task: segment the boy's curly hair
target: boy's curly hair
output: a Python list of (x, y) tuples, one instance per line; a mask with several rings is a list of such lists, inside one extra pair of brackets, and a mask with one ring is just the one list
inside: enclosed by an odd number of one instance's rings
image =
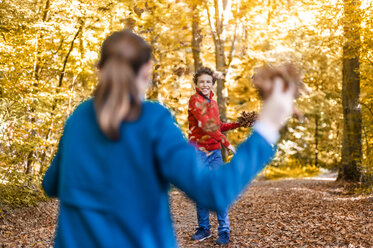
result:
[(216, 77), (214, 75), (214, 71), (208, 67), (200, 67), (194, 75), (193, 78), (194, 83), (197, 84), (198, 80), (199, 77), (204, 74), (210, 75), (212, 77), (212, 81), (214, 85), (216, 81)]

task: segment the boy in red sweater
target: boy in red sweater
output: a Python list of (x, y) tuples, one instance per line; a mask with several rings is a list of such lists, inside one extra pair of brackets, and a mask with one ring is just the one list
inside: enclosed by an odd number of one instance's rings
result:
[[(237, 123), (221, 123), (219, 116), (219, 111), (217, 103), (213, 98), (212, 88), (216, 80), (214, 73), (210, 68), (202, 67), (195, 74), (193, 79), (196, 87), (196, 93), (192, 95), (189, 101), (188, 117), (189, 123), (189, 141), (198, 148), (198, 155), (207, 167), (214, 167), (223, 165), (221, 150), (221, 144), (227, 148), (230, 152), (235, 153), (235, 149), (228, 141), (222, 132), (237, 128), (241, 125)], [(209, 218), (209, 210), (197, 205), (197, 210), (198, 226), (197, 231), (192, 238), (194, 240), (202, 240), (211, 237)], [(229, 227), (228, 210), (217, 214), (219, 225), (218, 229), (219, 237), (216, 243), (223, 244), (229, 244)]]

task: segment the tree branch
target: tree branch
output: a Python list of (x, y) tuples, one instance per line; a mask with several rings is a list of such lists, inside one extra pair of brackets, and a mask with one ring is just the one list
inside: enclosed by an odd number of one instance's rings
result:
[(3, 32), (1, 32), (1, 34), (5, 42), (7, 41), (5, 36)]
[(235, 26), (234, 37), (232, 41), (232, 43), (228, 58), (228, 62), (227, 67), (229, 68), (231, 63), (233, 59), (233, 55), (235, 51), (236, 46), (237, 34), (237, 30), (238, 22), (236, 22)]
[(367, 104), (360, 102), (360, 104), (366, 108), (367, 110), (368, 108), (368, 110), (373, 117), (373, 110), (370, 108), (369, 107)]
[(207, 3), (205, 5), (208, 17), (208, 20), (211, 31), (212, 37), (213, 35), (213, 40), (216, 47), (216, 45), (218, 36), (217, 38), (217, 36), (216, 31), (213, 26), (211, 20), (211, 16)]
[(61, 69), (60, 77), (58, 85), (58, 87), (61, 87), (62, 85), (63, 78), (64, 76), (67, 63), (69, 57), (71, 52), (72, 52), (74, 45), (74, 43), (76, 39), (82, 30), (83, 26), (83, 23), (81, 23), (80, 26), (75, 34), (73, 39), (72, 40), (70, 44), (70, 47), (68, 52), (65, 57), (63, 64), (62, 71)]
[(58, 53), (61, 49), (63, 45), (65, 38), (64, 36), (61, 40), (61, 41), (58, 47), (55, 52), (51, 53), (54, 55)]
[(200, 56), (201, 50), (202, 37), (200, 33), (199, 26), (199, 18), (197, 6), (195, 6), (197, 5), (193, 6), (192, 19), (192, 50), (193, 54), (195, 71), (199, 70), (198, 69), (201, 65), (201, 60)]

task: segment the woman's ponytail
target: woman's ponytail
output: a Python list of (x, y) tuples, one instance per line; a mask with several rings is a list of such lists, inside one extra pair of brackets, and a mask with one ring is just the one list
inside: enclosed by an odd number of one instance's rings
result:
[(151, 49), (142, 38), (129, 31), (121, 31), (113, 34), (104, 41), (101, 52), (101, 57), (98, 66), (100, 71), (99, 76), (99, 82), (94, 93), (94, 104), (97, 118), (100, 128), (107, 137), (114, 140), (120, 139), (120, 126), (123, 120), (132, 121), (137, 119), (141, 112), (141, 101), (139, 97), (139, 92), (136, 80), (137, 74), (142, 65), (148, 62), (151, 57)]

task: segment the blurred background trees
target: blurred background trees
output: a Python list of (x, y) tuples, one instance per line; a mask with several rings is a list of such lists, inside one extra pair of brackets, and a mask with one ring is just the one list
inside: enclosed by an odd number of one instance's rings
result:
[[(64, 1), (54, 0), (5, 0), (0, 2), (0, 194), (9, 194), (8, 189), (38, 193), (38, 184), (54, 153), (66, 118), (79, 103), (90, 96), (96, 84), (95, 65), (102, 40), (110, 33), (124, 28), (128, 28), (141, 35), (153, 46), (155, 61), (154, 65), (153, 84), (148, 93), (148, 98), (162, 102), (173, 112), (180, 127), (187, 132), (187, 105), (189, 97), (195, 92), (192, 77), (194, 72), (200, 65), (209, 66), (223, 73), (226, 78), (218, 81), (216, 90), (222, 121), (235, 121), (241, 111), (259, 111), (260, 102), (250, 79), (255, 67), (268, 63), (294, 62), (303, 71), (304, 80), (311, 92), (298, 100), (299, 107), (305, 114), (307, 121), (301, 124), (293, 118), (282, 134), (278, 153), (271, 166), (278, 167), (307, 167), (339, 169), (341, 179), (355, 181), (368, 181), (372, 174), (373, 148), (373, 3), (368, 0), (306, 0), (300, 1), (286, 0), (205, 0), (151, 0), (125, 1), (103, 0), (99, 1), (77, 0)], [(248, 129), (242, 128), (229, 133), (229, 139), (237, 146), (248, 134)]]

